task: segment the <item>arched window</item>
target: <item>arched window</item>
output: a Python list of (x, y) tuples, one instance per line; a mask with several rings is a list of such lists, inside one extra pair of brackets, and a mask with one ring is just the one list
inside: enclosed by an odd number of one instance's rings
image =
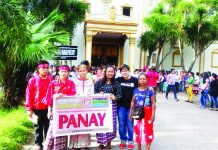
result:
[(173, 52), (172, 57), (173, 57), (172, 60), (172, 67), (182, 67), (182, 64), (180, 52), (181, 51), (177, 50)]
[(218, 68), (218, 49), (216, 49), (212, 51), (211, 54), (211, 67), (214, 68)]

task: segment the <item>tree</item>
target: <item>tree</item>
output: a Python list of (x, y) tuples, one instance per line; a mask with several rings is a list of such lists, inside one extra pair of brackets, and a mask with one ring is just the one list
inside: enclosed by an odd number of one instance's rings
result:
[(185, 9), (190, 8), (190, 11), (186, 11), (186, 16), (185, 21), (183, 25), (183, 29), (185, 33), (185, 42), (189, 45), (191, 45), (194, 50), (195, 55), (193, 60), (190, 65), (188, 71), (191, 71), (198, 57), (213, 43), (218, 39), (218, 2), (213, 0), (205, 0), (207, 1), (199, 0), (194, 0), (190, 2), (181, 2), (178, 6), (184, 9), (180, 12), (183, 13)]
[(148, 56), (147, 63), (146, 61), (146, 66), (149, 66), (150, 64), (150, 62), (153, 52), (155, 52), (157, 48), (158, 38), (157, 40), (157, 35), (152, 31), (147, 31), (145, 32), (140, 36), (138, 44), (139, 47), (146, 52), (148, 52), (149, 55)]
[(17, 93), (17, 87), (15, 86), (17, 77), (18, 75), (18, 67), (17, 69), (18, 59), (17, 54), (26, 47), (28, 43), (30, 43), (31, 39), (31, 35), (28, 29), (29, 27), (29, 23), (25, 17), (25, 13), (19, 6), (12, 2), (8, 0), (9, 1), (0, 1), (0, 80), (3, 90), (4, 94), (3, 103), (6, 107), (10, 105), (16, 103), (16, 97), (11, 95), (13, 95)]
[[(178, 38), (180, 33), (179, 34), (178, 25), (179, 25), (177, 20), (172, 19), (173, 17), (172, 12), (171, 14), (170, 10), (165, 10), (164, 5), (164, 3), (160, 3), (157, 8), (155, 8), (151, 15), (149, 17), (145, 18), (145, 22), (152, 31), (157, 35), (158, 41), (158, 46), (157, 52), (158, 50), (156, 66), (157, 70), (166, 58), (172, 51), (175, 44)], [(163, 57), (161, 61), (160, 60), (160, 55), (162, 51), (164, 44), (168, 43), (169, 41), (171, 46), (171, 47), (169, 52)]]
[(74, 30), (77, 24), (83, 21), (85, 18), (86, 11), (88, 10), (88, 6), (87, 4), (77, 0), (23, 0), (23, 4), (26, 9), (27, 10), (31, 12), (38, 20), (39, 21), (43, 20), (46, 17), (55, 9), (58, 8), (59, 12), (63, 14), (64, 15), (64, 19), (63, 22), (59, 22), (56, 27), (56, 30), (61, 31), (61, 30), (65, 30), (69, 32), (69, 33), (73, 33)]
[[(162, 3), (164, 3), (164, 5), (168, 7), (168, 10), (172, 17), (171, 17), (172, 19), (170, 20), (175, 20), (175, 21), (177, 24), (177, 34), (176, 32), (177, 36), (178, 34), (177, 39), (176, 39), (178, 44), (181, 57), (181, 64), (184, 70), (185, 70), (184, 59), (183, 51), (184, 45), (184, 36), (183, 23), (186, 17), (186, 11), (188, 10), (189, 12), (189, 7), (186, 7), (186, 9), (187, 9), (184, 13), (180, 13), (179, 9), (178, 8), (178, 4), (183, 0), (166, 0)], [(175, 42), (176, 42), (176, 41), (172, 40)], [(172, 43), (171, 46), (172, 48)]]
[(1, 58), (0, 61), (0, 67), (1, 83), (3, 88), (4, 96), (1, 101), (3, 107), (10, 107), (17, 106), (20, 99), (18, 96), (18, 90), (19, 88), (17, 83), (19, 76), (23, 76), (20, 73), (21, 65), (26, 63), (31, 64), (39, 59), (51, 57), (57, 50), (54, 44), (56, 42), (60, 42), (64, 44), (68, 43), (69, 39), (69, 34), (66, 32), (53, 32), (56, 22), (63, 20), (63, 15), (59, 14), (56, 10), (49, 15), (48, 17), (38, 24), (34, 25), (34, 20), (30, 19), (30, 15), (26, 14), (19, 5), (10, 1), (6, 2), (0, 2), (0, 39), (1, 50), (0, 53)]
[(59, 13), (57, 9), (55, 9), (50, 13), (48, 17), (43, 20), (39, 23), (32, 25), (31, 29), (30, 33), (31, 31), (32, 36), (31, 41), (27, 46), (25, 50), (21, 54), (20, 61), (24, 63), (32, 64), (36, 63), (37, 60), (48, 59), (54, 58), (55, 54), (57, 54), (58, 50), (58, 46), (54, 43), (58, 43), (67, 44), (69, 40), (69, 33), (65, 31), (59, 31), (53, 32), (56, 24), (59, 22), (64, 20), (64, 18), (63, 14)]

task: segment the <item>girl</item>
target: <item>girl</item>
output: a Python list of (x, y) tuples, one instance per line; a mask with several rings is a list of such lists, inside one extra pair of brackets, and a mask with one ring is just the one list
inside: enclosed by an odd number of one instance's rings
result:
[(212, 73), (212, 80), (209, 87), (209, 93), (211, 101), (210, 110), (213, 110), (214, 108), (214, 102), (215, 104), (215, 109), (217, 112), (218, 108), (218, 104), (217, 100), (218, 92), (218, 82), (217, 75), (214, 73)]
[(133, 107), (136, 106), (140, 106), (144, 104), (144, 117), (143, 119), (135, 120), (134, 123), (135, 140), (137, 144), (138, 148), (138, 150), (141, 150), (141, 144), (147, 143), (146, 144), (146, 150), (150, 150), (150, 147), (154, 137), (153, 130), (153, 123), (155, 119), (155, 106), (156, 108), (155, 101), (155, 96), (152, 88), (148, 88), (147, 83), (148, 82), (145, 74), (140, 74), (138, 78), (139, 86), (139, 87), (134, 90), (130, 110), (130, 119), (132, 119), (132, 115), (131, 117)]
[[(79, 78), (74, 78), (73, 81), (75, 83), (76, 89), (76, 94), (79, 95), (87, 95), (94, 94), (94, 86), (93, 82), (86, 77), (88, 72), (88, 69), (86, 65), (82, 64), (80, 64), (77, 69), (78, 70)], [(91, 138), (90, 134), (81, 134), (79, 135), (71, 135), (70, 139), (71, 143), (70, 142), (71, 147), (76, 148), (80, 148), (80, 150), (86, 149), (84, 148), (88, 146), (91, 144)]]
[(209, 76), (207, 72), (204, 72), (203, 75), (203, 83), (201, 87), (201, 93), (200, 97), (201, 107), (202, 109), (206, 108), (207, 101), (208, 97), (208, 92), (209, 82), (210, 84)]
[[(48, 89), (46, 97), (47, 103), (49, 107), (48, 110), (48, 118), (51, 118), (52, 114), (52, 112), (53, 100), (54, 100), (66, 95), (66, 96), (75, 95), (75, 85), (73, 81), (69, 80), (68, 79), (69, 71), (69, 67), (65, 65), (61, 65), (63, 66), (60, 66), (58, 70), (59, 70), (58, 75), (59, 73), (59, 78), (51, 83)], [(52, 124), (53, 124), (51, 121), (45, 143), (45, 149), (48, 150), (66, 150), (67, 146), (67, 136), (61, 136), (53, 137), (53, 128)]]
[(114, 67), (109, 65), (105, 69), (105, 71), (103, 79), (95, 83), (94, 88), (95, 93), (110, 93), (110, 97), (112, 101), (112, 105), (113, 121), (113, 132), (109, 133), (97, 133), (96, 135), (97, 139), (97, 143), (99, 143), (100, 144), (97, 149), (98, 150), (110, 150), (111, 148), (111, 141), (116, 137), (117, 127), (117, 102), (121, 97), (122, 96), (121, 87), (117, 80), (116, 82), (115, 79), (115, 69)]
[(193, 103), (193, 92), (194, 78), (194, 74), (191, 72), (189, 72), (188, 76), (188, 80), (187, 78), (186, 82), (188, 85), (187, 90), (187, 94), (188, 100), (185, 101), (188, 102)]

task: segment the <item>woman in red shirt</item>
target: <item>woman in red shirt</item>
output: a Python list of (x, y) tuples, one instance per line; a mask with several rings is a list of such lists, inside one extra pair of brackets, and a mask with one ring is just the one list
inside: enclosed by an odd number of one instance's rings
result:
[[(52, 114), (52, 112), (53, 100), (56, 99), (61, 98), (59, 97), (66, 96), (75, 95), (75, 85), (73, 81), (69, 80), (68, 81), (69, 70), (70, 70), (68, 66), (64, 65), (63, 65), (59, 67), (59, 78), (51, 83), (48, 89), (46, 97), (47, 102), (48, 106), (48, 118), (51, 118)], [(47, 150), (65, 150), (67, 147), (67, 136), (61, 136), (53, 137), (53, 129), (52, 125), (53, 123), (51, 121), (46, 139), (45, 148)]]

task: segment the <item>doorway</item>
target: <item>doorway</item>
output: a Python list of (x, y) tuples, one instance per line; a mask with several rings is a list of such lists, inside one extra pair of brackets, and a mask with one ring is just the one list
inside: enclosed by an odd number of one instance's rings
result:
[(92, 66), (97, 66), (113, 65), (118, 66), (120, 62), (120, 58), (124, 56), (120, 56), (120, 50), (124, 43), (127, 37), (126, 36), (126, 35), (115, 33), (97, 33), (94, 37), (93, 35), (92, 48), (92, 59), (91, 57), (92, 62)]
[(97, 66), (108, 65), (108, 64), (117, 66), (118, 65), (119, 51), (119, 47), (118, 45), (114, 45), (98, 44), (93, 44), (92, 53), (92, 66)]

